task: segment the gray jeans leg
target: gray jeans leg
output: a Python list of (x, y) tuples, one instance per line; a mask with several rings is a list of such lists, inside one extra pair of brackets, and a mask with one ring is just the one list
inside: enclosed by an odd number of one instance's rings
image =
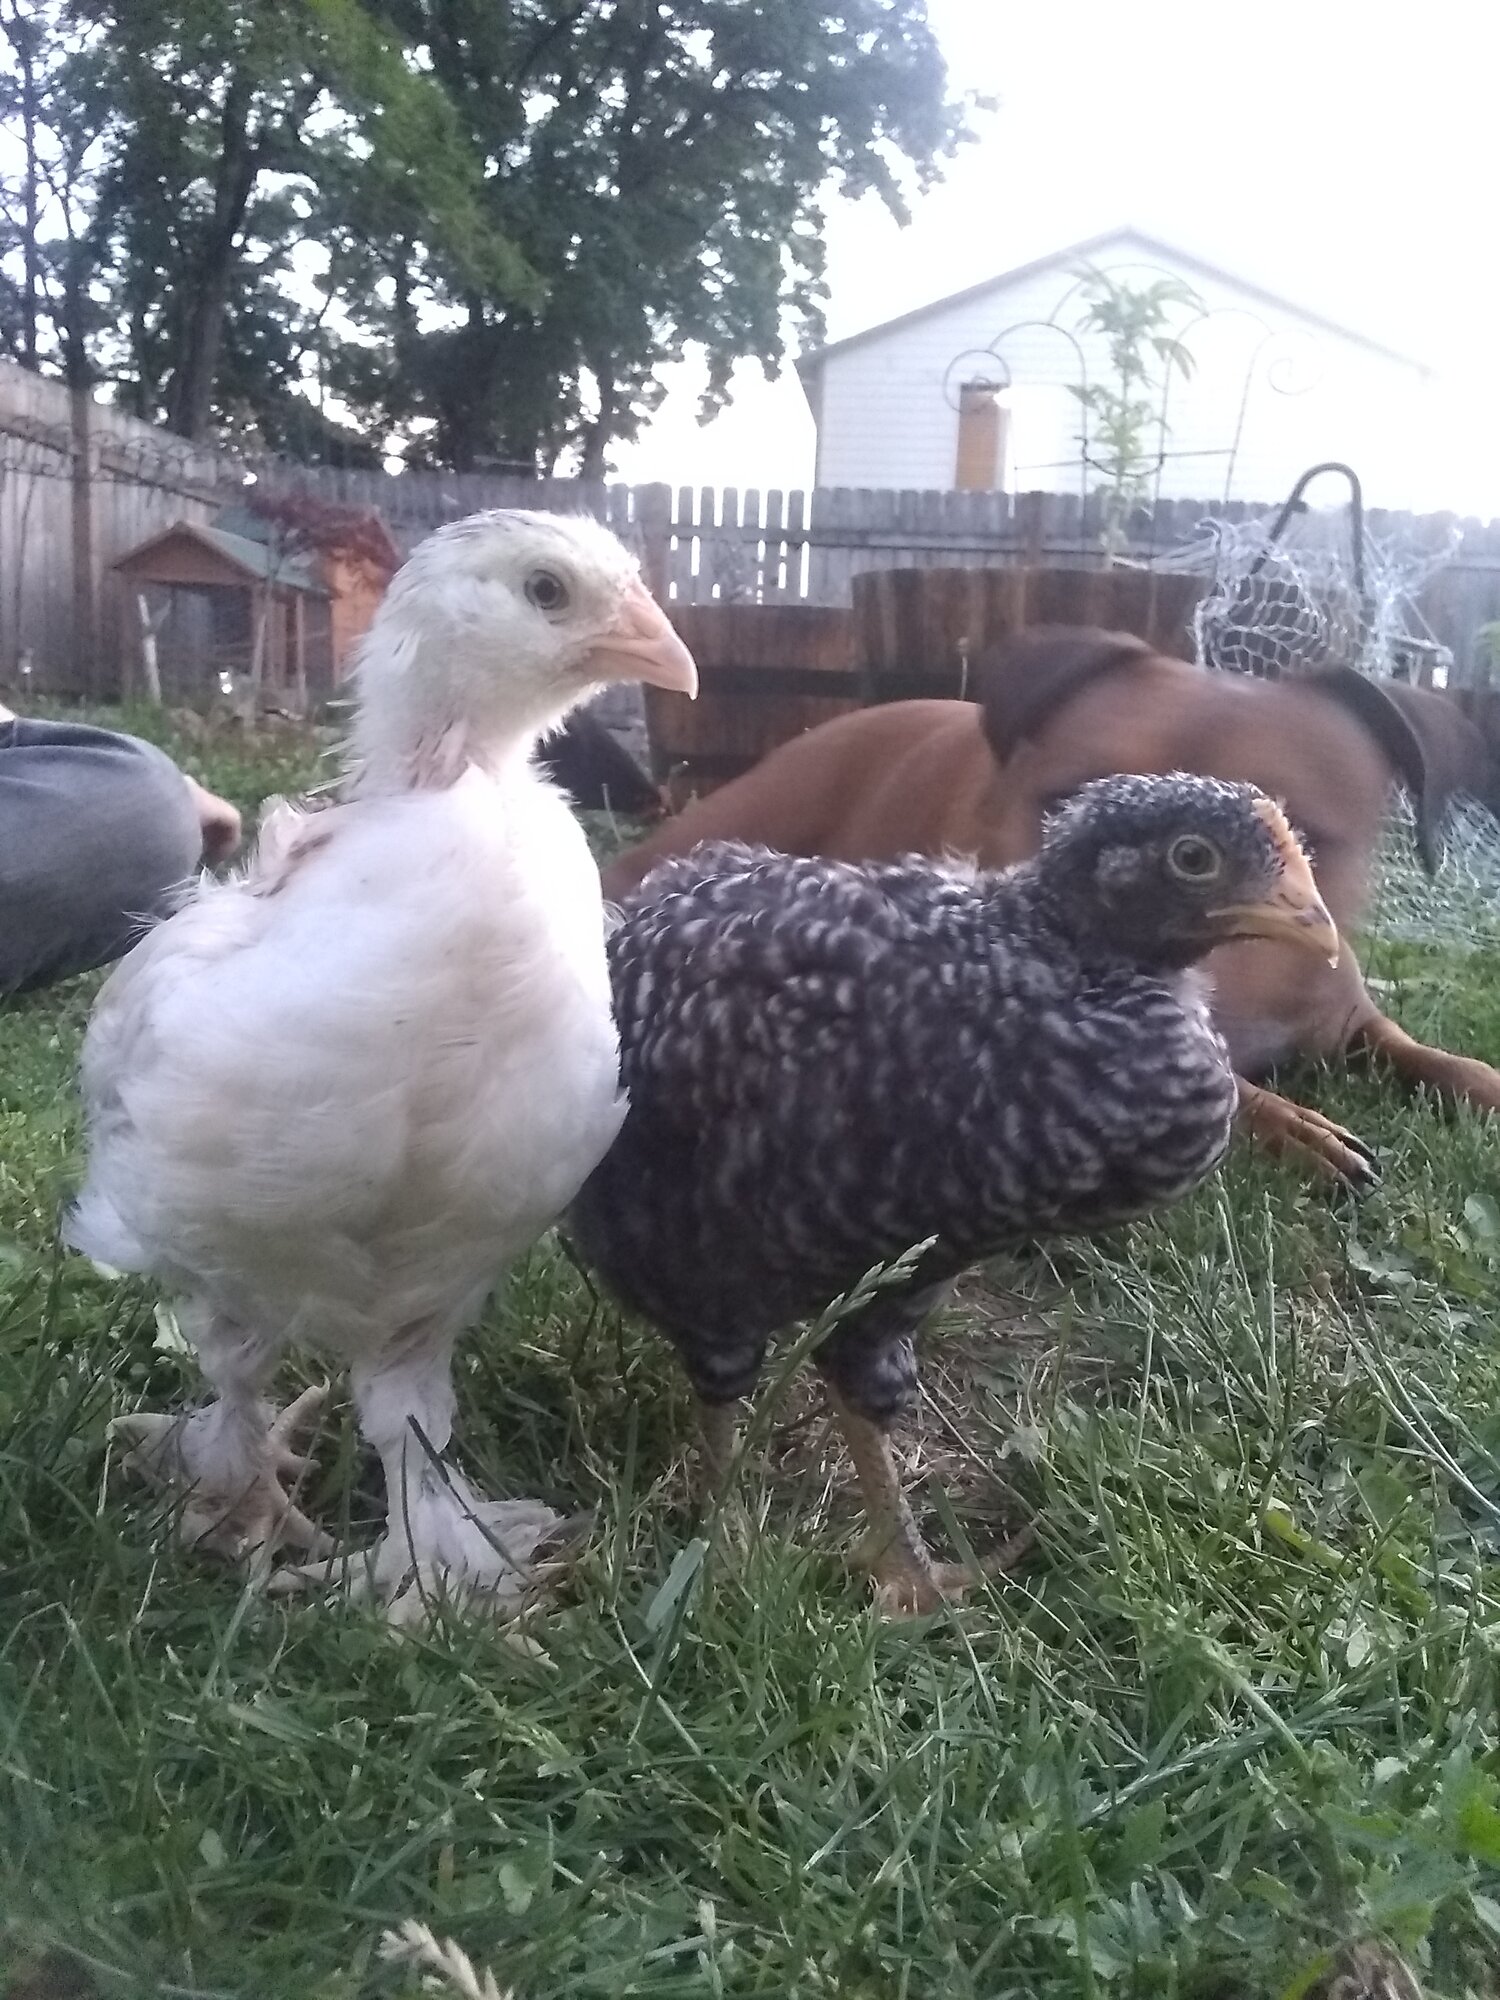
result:
[(197, 814), (182, 775), (165, 753), (137, 739), (83, 726), (19, 720), (0, 726), (0, 994), (28, 991), (112, 961), (124, 954), (149, 925), (169, 910), (174, 890), (193, 877), (203, 847)]

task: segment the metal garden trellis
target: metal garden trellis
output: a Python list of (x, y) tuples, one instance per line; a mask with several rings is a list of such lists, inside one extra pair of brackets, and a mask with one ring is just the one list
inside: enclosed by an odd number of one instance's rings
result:
[[(1227, 444), (1174, 453), (1168, 446), (1174, 378), (1183, 372), (1174, 353), (1164, 369), (1155, 423), (1156, 453), (1151, 467), (1153, 507), (1160, 498), (1165, 466), (1174, 458), (1223, 456), (1225, 463), (1222, 501), (1229, 503), (1255, 386), (1262, 380), (1279, 395), (1296, 396), (1308, 393), (1320, 377), (1315, 371), (1299, 382), (1296, 371), (1297, 350), (1266, 360), (1269, 348), (1292, 337), (1245, 306), (1212, 306), (1192, 316), (1172, 337), (1184, 351), (1194, 330), (1214, 322), (1241, 318), (1260, 331), (1247, 359), (1234, 408), (1233, 428)], [(963, 349), (948, 363), (943, 380), (944, 399), (950, 409), (958, 411), (962, 388), (980, 383), (1002, 393), (1024, 386), (1005, 350), (1020, 335), (1035, 331), (1062, 338), (1070, 347), (1076, 374), (1071, 381), (1055, 385), (1082, 390), (1076, 466), (1080, 500), (1088, 499), (1091, 477), (1104, 469), (1094, 461), (1089, 430), (1087, 393), (1091, 385), (1086, 346), (1061, 317), (1087, 281), (1088, 273), (1078, 275), (1047, 316), (1017, 319), (996, 333), (986, 346)], [(1141, 267), (1167, 277), (1175, 276), (1164, 266), (1148, 263)], [(1061, 468), (1065, 461), (1033, 468), (1039, 472)]]

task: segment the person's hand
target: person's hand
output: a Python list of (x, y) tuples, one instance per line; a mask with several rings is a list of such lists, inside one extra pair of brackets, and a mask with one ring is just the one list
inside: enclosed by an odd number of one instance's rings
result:
[(227, 801), (209, 792), (184, 773), (198, 817), (202, 836), (204, 860), (210, 867), (230, 858), (240, 846), (242, 837), (242, 822), (240, 812)]

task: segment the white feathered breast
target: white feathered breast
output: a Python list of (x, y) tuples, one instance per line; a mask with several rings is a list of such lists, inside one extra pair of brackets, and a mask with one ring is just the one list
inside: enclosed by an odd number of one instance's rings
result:
[(107, 1264), (198, 1284), (225, 1314), (347, 1359), (397, 1326), (458, 1324), (479, 1305), (497, 1270), (559, 1216), (622, 1122), (597, 875), (581, 833), (560, 796), (515, 766), (498, 779), (474, 769), (449, 789), (376, 797), (281, 821), (244, 881), (205, 888), (122, 965), (103, 993), (83, 1054), (93, 1155), (68, 1234), (78, 1247)]

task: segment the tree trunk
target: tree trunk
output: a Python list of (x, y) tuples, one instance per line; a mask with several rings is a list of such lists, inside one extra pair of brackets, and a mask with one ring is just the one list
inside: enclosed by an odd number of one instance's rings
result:
[(602, 483), (606, 475), (606, 451), (613, 438), (618, 398), (617, 385), (612, 369), (595, 365), (593, 369), (599, 394), (599, 410), (585, 432), (579, 470), (580, 479), (587, 482)]
[(412, 300), (412, 263), (416, 247), (411, 237), (406, 237), (398, 244), (394, 262), (390, 266), (393, 290), (394, 351), (398, 366), (403, 365), (415, 349), (420, 337), (416, 310)]
[(38, 103), (35, 73), (35, 20), (22, 16), (14, 3), (8, 30), (20, 69), (24, 156), (23, 327), (23, 359), (28, 368), (36, 368), (39, 283), (39, 175), (36, 140)]
[(467, 299), (462, 355), (465, 364), (458, 378), (450, 380), (443, 395), (446, 455), (454, 470), (463, 473), (477, 470), (480, 461), (491, 456), (492, 428), (487, 409), (487, 390), (493, 367), (491, 331), (482, 298), (472, 293)]
[(229, 84), (221, 117), (222, 146), (216, 177), (214, 211), (195, 270), (185, 275), (191, 284), (191, 298), (181, 351), (168, 390), (167, 424), (174, 432), (191, 440), (201, 439), (208, 429), (233, 271), (241, 228), (259, 170), (258, 151), (248, 132), (252, 90), (245, 78), (236, 75)]
[(62, 293), (59, 330), (61, 338), (64, 378), (75, 394), (86, 395), (92, 383), (92, 370), (87, 346), (89, 266), (86, 245), (72, 235), (69, 217), (69, 236), (62, 269)]

